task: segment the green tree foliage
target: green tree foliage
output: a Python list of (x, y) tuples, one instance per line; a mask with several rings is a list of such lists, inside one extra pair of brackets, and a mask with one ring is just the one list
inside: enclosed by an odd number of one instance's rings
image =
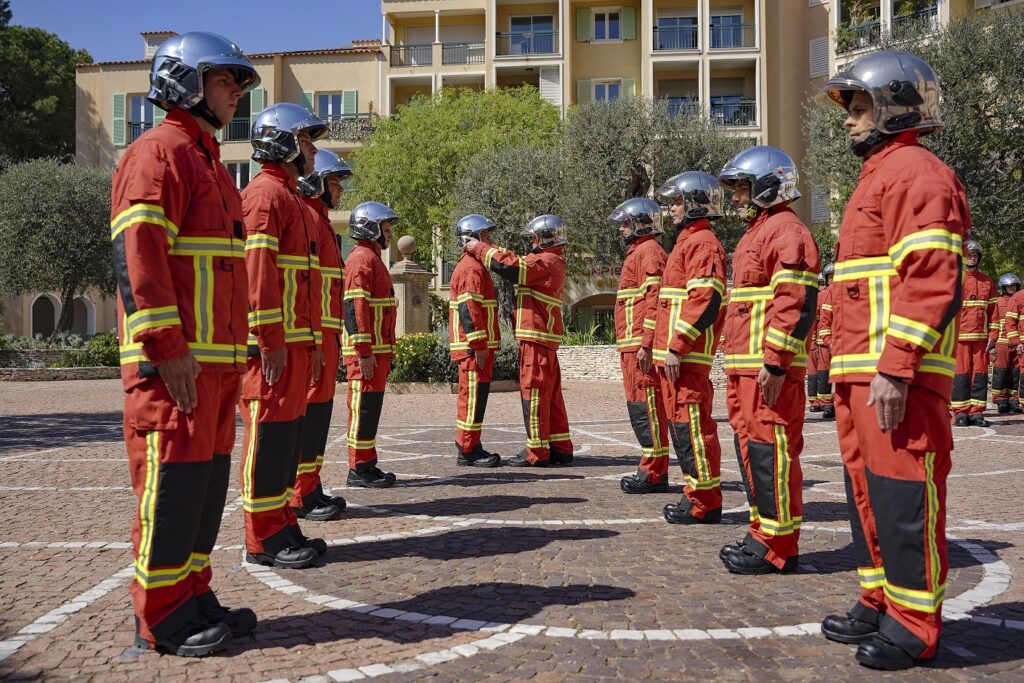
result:
[[(953, 21), (937, 35), (883, 41), (881, 48), (910, 50), (920, 55), (934, 68), (939, 77), (943, 94), (940, 112), (946, 128), (921, 140), (955, 171), (966, 187), (974, 225), (972, 235), (987, 248), (986, 261), (995, 271), (1024, 270), (1024, 242), (1020, 238), (1024, 217), (1024, 94), (1024, 54), (1019, 37), (1024, 34), (1024, 11), (1009, 11), (967, 15)], [(840, 216), (859, 175), (860, 161), (849, 152), (848, 140), (842, 129), (843, 111), (820, 99), (807, 104), (806, 131), (810, 144), (805, 170), (812, 184), (833, 192), (831, 207)]]
[(466, 165), (479, 155), (525, 144), (544, 146), (557, 138), (561, 125), (558, 109), (541, 98), (535, 89), (525, 87), (520, 89), (496, 89), (481, 91), (447, 89), (430, 97), (418, 98), (391, 117), (379, 119), (373, 132), (358, 155), (358, 171), (346, 199), (349, 207), (366, 200), (385, 201), (402, 217), (398, 233), (414, 235), (422, 248), (432, 244), (434, 234), (445, 232), (456, 204), (455, 186)]
[(9, 0), (0, 0), (0, 29), (6, 28), (12, 17)]
[(13, 295), (34, 291), (54, 291), (60, 294), (63, 311), (55, 332), (71, 329), (74, 298), (93, 286), (109, 296), (115, 292), (109, 232), (111, 177), (107, 171), (59, 162), (54, 159), (40, 159), (12, 165), (0, 178), (0, 291)]
[(16, 161), (44, 157), (71, 158), (74, 153), (75, 129), (75, 65), (92, 61), (87, 51), (73, 49), (55, 35), (41, 29), (18, 26), (2, 26), (5, 6), (0, 6), (0, 154), (6, 154)]

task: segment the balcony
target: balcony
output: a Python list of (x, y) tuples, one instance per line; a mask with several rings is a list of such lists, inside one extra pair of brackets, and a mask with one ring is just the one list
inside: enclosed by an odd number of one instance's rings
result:
[(757, 25), (753, 23), (735, 24), (717, 24), (713, 23), (710, 27), (710, 50), (722, 50), (747, 49), (756, 47)]
[(654, 27), (653, 47), (654, 51), (694, 51), (699, 49), (697, 26), (681, 26), (677, 27)]
[(668, 97), (665, 101), (669, 115), (674, 116), (699, 116), (701, 113), (701, 105), (699, 100), (687, 98)]
[(446, 43), (442, 45), (442, 63), (445, 65), (476, 65), (485, 63), (485, 47), (484, 43)]
[(558, 31), (535, 31), (527, 32), (518, 32), (497, 33), (497, 44), (496, 55), (503, 57), (513, 57), (537, 55), (550, 55), (557, 54), (559, 50), (558, 39)]
[(250, 119), (247, 115), (246, 117), (236, 117), (223, 128), (222, 139), (225, 142), (237, 142), (248, 141), (250, 138)]
[(127, 122), (127, 143), (130, 144), (136, 140), (146, 131), (152, 128), (153, 126), (152, 122), (146, 123), (139, 123)]
[(881, 40), (881, 23), (878, 19), (860, 23), (841, 25), (836, 30), (836, 54), (844, 54), (878, 45)]
[(398, 67), (407, 67), (432, 66), (432, 44), (427, 44), (396, 45), (391, 47), (391, 66)]
[(329, 129), (328, 139), (336, 141), (353, 142), (361, 142), (372, 133), (376, 116), (372, 113), (358, 113), (354, 114), (343, 114), (322, 117), (327, 121)]
[(911, 13), (895, 16), (892, 21), (892, 37), (897, 40), (904, 40), (923, 35), (936, 33), (940, 28), (937, 4)]
[(742, 100), (738, 102), (712, 102), (710, 108), (711, 120), (718, 125), (734, 127), (757, 127), (757, 102), (753, 100)]

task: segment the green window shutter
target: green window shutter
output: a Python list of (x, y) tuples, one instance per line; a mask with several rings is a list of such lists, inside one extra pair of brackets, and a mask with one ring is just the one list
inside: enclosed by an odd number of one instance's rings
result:
[(126, 142), (126, 93), (113, 93), (112, 120), (112, 128), (111, 130), (112, 142), (114, 146), (125, 146)]
[(342, 94), (342, 115), (354, 115), (358, 113), (358, 90), (345, 90)]
[(301, 102), (302, 106), (315, 113), (314, 106), (314, 93), (311, 91), (303, 91)]
[(635, 79), (621, 79), (621, 97), (631, 97), (636, 95), (635, 88)]
[(250, 161), (250, 183), (255, 176), (261, 172), (262, 168), (261, 164), (255, 161)]
[(577, 80), (577, 103), (581, 106), (589, 103), (592, 98), (592, 84), (591, 80)]
[(250, 91), (250, 127), (255, 121), (256, 115), (262, 111), (266, 106), (266, 90), (262, 88), (256, 88)]
[(578, 42), (588, 42), (591, 38), (591, 9), (578, 9), (576, 15), (576, 29)]
[(154, 105), (153, 110), (153, 123), (154, 127), (160, 125), (163, 121), (166, 116), (166, 112), (158, 106)]
[(636, 40), (636, 8), (632, 7), (623, 7), (621, 10), (621, 35), (624, 40)]

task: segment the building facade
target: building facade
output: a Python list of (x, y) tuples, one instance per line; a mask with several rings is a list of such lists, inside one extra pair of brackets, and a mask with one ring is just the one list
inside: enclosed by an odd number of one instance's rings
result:
[[(358, 150), (374, 116), (388, 116), (419, 94), (430, 94), (447, 87), (479, 89), (531, 85), (564, 113), (570, 106), (632, 95), (666, 100), (673, 112), (700, 111), (738, 135), (786, 149), (801, 165), (807, 148), (803, 132), (804, 104), (837, 67), (877, 45), (885, 36), (936, 30), (958, 15), (1024, 5), (1024, 0), (617, 0), (381, 0), (381, 37), (344, 48), (250, 54), (263, 82), (242, 100), (236, 118), (222, 132), (222, 159), (241, 189), (259, 169), (250, 162), (249, 130), (252, 116), (269, 104), (284, 101), (302, 103), (331, 122), (331, 137), (320, 144), (348, 158), (358, 173)], [(77, 162), (111, 169), (131, 142), (162, 119), (162, 112), (145, 101), (150, 58), (161, 42), (174, 32), (144, 32), (140, 60), (81, 65), (77, 73), (76, 154)], [(583, 324), (607, 317), (614, 303), (615, 273), (598, 273), (568, 288), (566, 304), (583, 312)], [(60, 313), (56, 296), (39, 294), (5, 301), (4, 332), (26, 334), (47, 329), (47, 320)], [(76, 327), (90, 333), (113, 328), (113, 306), (91, 294), (76, 303)], [(829, 221), (826, 196), (805, 184), (797, 210), (807, 222)], [(444, 296), (453, 263), (435, 262), (435, 291)], [(332, 220), (341, 233), (348, 215), (334, 211)]]

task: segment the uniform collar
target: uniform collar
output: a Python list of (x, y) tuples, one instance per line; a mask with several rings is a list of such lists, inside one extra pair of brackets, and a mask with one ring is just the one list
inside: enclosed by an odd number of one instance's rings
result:
[(784, 211), (792, 214), (792, 210), (787, 203), (786, 205), (778, 205), (770, 207), (760, 212), (748, 229), (748, 232), (762, 225), (771, 217)]
[(645, 235), (638, 238), (631, 243), (627, 249), (627, 255), (630, 254), (641, 245), (646, 242), (654, 239), (654, 235)]
[(545, 253), (551, 253), (559, 255), (563, 255), (564, 251), (564, 245), (559, 245), (541, 249), (534, 252), (538, 254)]
[(329, 219), (328, 209), (325, 203), (319, 197), (313, 198), (303, 195), (303, 200), (320, 216), (326, 219)]
[(382, 251), (380, 244), (375, 240), (358, 240), (356, 244), (372, 249), (375, 254), (379, 256), (381, 255)]
[(710, 220), (706, 218), (700, 218), (687, 225), (679, 233), (676, 238), (678, 242), (684, 235), (691, 235), (703, 230), (710, 230), (712, 227)]
[(204, 132), (194, 117), (185, 110), (176, 108), (167, 113), (164, 123), (183, 132), (192, 140), (201, 144), (213, 157), (215, 161), (220, 161), (220, 146), (216, 139)]
[(862, 174), (869, 173), (875, 169), (889, 156), (899, 149), (909, 146), (920, 146), (919, 139), (919, 134), (915, 131), (907, 131), (897, 134), (890, 138), (883, 147), (874, 153), (863, 162), (862, 170)]
[(279, 182), (285, 185), (293, 192), (298, 193), (296, 181), (289, 175), (281, 165), (275, 162), (265, 162), (262, 167), (262, 172), (273, 178)]

